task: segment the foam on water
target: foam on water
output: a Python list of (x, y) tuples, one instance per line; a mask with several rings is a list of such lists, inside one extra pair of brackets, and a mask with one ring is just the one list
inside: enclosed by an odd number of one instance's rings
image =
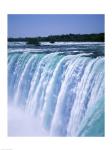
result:
[(9, 52), (8, 67), (8, 87), (9, 109), (9, 125), (8, 127), (10, 136), (104, 136), (104, 56), (92, 57), (90, 53), (79, 53), (74, 55), (70, 54), (68, 55), (58, 52), (48, 53), (50, 54), (42, 53), (18, 52)]

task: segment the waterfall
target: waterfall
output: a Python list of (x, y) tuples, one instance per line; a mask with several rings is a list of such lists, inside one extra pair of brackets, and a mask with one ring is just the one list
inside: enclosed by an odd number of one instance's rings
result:
[(43, 53), (21, 52), (9, 52), (8, 57), (8, 97), (9, 107), (12, 106), (16, 107), (22, 110), (26, 114), (27, 114), (31, 117), (35, 118), (40, 125), (39, 127), (46, 131), (49, 136), (104, 136), (104, 56), (91, 57), (90, 53), (83, 53), (71, 54), (67, 55), (63, 53), (57, 52), (47, 54)]

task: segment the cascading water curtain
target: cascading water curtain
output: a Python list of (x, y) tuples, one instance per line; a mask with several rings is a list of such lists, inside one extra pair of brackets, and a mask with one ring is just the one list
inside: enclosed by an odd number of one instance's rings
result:
[[(67, 55), (56, 52), (48, 54), (43, 53), (19, 52), (9, 52), (8, 57), (8, 97), (9, 107), (12, 106), (20, 109), (30, 116), (34, 117), (36, 121), (40, 124), (39, 128), (41, 128), (46, 131), (48, 136), (104, 136), (104, 56), (92, 57), (86, 53), (79, 54), (73, 55)], [(43, 132), (41, 136), (44, 136)]]

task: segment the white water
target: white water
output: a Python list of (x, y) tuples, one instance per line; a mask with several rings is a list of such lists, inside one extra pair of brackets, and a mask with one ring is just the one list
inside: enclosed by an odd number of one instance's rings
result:
[[(9, 135), (12, 136), (93, 136), (103, 136), (104, 134), (104, 98), (104, 57), (99, 57), (95, 58), (87, 57), (91, 54), (84, 53), (75, 55), (65, 55), (59, 54), (59, 52), (47, 54), (18, 53), (9, 53), (8, 73), (9, 87), (8, 85), (9, 108)], [(97, 112), (99, 118), (96, 117), (95, 112)], [(99, 123), (97, 123), (97, 119), (101, 119)], [(91, 124), (91, 126), (88, 130), (88, 124)], [(93, 125), (96, 121), (97, 126)]]

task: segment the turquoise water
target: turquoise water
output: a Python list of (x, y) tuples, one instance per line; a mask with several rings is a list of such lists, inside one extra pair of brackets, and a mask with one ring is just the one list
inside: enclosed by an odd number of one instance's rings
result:
[[(34, 136), (33, 130), (29, 135), (26, 128), (26, 132), (23, 132), (23, 124), (18, 127), (21, 134), (17, 133), (18, 132), (14, 128), (18, 128), (12, 124), (17, 124), (20, 122), (17, 119), (19, 115), (16, 116), (15, 114), (19, 114), (28, 115), (29, 120), (36, 125), (35, 132), (35, 136), (100, 136), (104, 136), (104, 43), (75, 43), (63, 44), (65, 43), (50, 45), (45, 44), (37, 48), (22, 47), (20, 42), (18, 47), (17, 43), (16, 45), (9, 46), (8, 57), (8, 90), (9, 112), (9, 136), (20, 136), (18, 135), (26, 136)], [(13, 118), (13, 112), (10, 113), (10, 107), (20, 109), (22, 112), (15, 113)], [(25, 121), (26, 117), (23, 117), (25, 127)], [(36, 121), (32, 122), (32, 117)], [(14, 112), (17, 109), (13, 109)], [(32, 126), (29, 128), (33, 128)]]

